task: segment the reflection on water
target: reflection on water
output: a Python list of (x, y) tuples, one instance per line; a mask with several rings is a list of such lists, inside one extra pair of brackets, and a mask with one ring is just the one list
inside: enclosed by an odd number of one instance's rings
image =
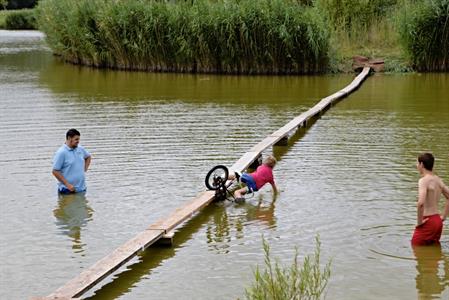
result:
[(435, 299), (440, 299), (441, 294), (449, 285), (449, 258), (448, 254), (443, 252), (440, 244), (436, 245), (428, 246), (416, 246), (412, 248), (415, 255), (417, 264), (416, 265), (417, 274), (416, 277), (416, 286), (418, 294), (418, 299), (422, 300)]
[(265, 201), (262, 194), (258, 199), (254, 201), (255, 204), (248, 205), (247, 212), (247, 221), (251, 221), (255, 220), (260, 222), (261, 224), (273, 229), (276, 225), (276, 219), (274, 213), (275, 212), (276, 194), (273, 198), (273, 200)]
[(234, 240), (243, 239), (245, 236), (244, 231), (245, 227), (257, 223), (268, 228), (275, 228), (276, 220), (274, 216), (276, 196), (271, 200), (267, 201), (263, 199), (265, 195), (259, 194), (252, 199), (247, 197), (245, 203), (239, 204), (227, 200), (215, 203), (216, 211), (213, 216), (212, 221), (207, 224), (206, 234), (207, 242), (210, 248), (218, 253), (224, 254), (228, 253)]
[(75, 253), (82, 253), (84, 245), (81, 240), (81, 229), (86, 226), (87, 223), (92, 220), (92, 216), (94, 211), (89, 205), (85, 193), (63, 194), (58, 193), (58, 204), (53, 213), (56, 218), (56, 222), (55, 222), (62, 234), (69, 236), (72, 241), (72, 248)]

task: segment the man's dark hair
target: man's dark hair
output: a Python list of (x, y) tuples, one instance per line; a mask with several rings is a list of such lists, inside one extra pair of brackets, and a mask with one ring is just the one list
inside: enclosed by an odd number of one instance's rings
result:
[(73, 128), (71, 129), (69, 129), (66, 134), (66, 139), (72, 138), (72, 137), (76, 136), (80, 136), (80, 132), (77, 130)]
[(434, 163), (434, 156), (430, 153), (423, 153), (418, 156), (418, 161), (419, 163), (423, 163), (425, 169), (432, 171)]

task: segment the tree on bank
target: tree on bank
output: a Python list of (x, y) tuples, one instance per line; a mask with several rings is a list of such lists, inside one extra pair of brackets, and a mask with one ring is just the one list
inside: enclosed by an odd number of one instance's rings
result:
[(36, 6), (38, 1), (39, 0), (0, 0), (0, 8), (5, 9), (12, 10), (17, 9), (32, 8)]

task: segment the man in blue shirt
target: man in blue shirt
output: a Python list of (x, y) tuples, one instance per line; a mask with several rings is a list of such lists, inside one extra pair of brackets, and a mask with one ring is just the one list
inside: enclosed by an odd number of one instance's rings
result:
[(53, 162), (53, 169), (52, 173), (58, 181), (58, 192), (67, 194), (86, 191), (85, 177), (85, 173), (88, 169), (91, 162), (91, 154), (81, 146), (79, 145), (80, 139), (80, 132), (75, 129), (69, 129), (66, 134), (66, 142), (59, 148), (55, 154)]

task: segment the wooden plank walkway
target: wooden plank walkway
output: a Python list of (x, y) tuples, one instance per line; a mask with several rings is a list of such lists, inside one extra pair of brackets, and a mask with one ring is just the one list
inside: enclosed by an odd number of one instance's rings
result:
[[(51, 294), (46, 297), (36, 297), (31, 299), (38, 300), (50, 300), (74, 299), (81, 296), (102, 280), (122, 266), (135, 256), (140, 251), (144, 250), (170, 232), (182, 223), (190, 218), (196, 213), (213, 201), (215, 195), (214, 191), (204, 191), (190, 201), (174, 211), (171, 215), (166, 218), (161, 219), (152, 224), (143, 232), (139, 234), (112, 252), (84, 271), (78, 276), (71, 280)], [(231, 168), (233, 171), (244, 171), (257, 159), (265, 149), (276, 144), (281, 140), (287, 137), (293, 131), (301, 127), (305, 126), (308, 120), (313, 117), (320, 114), (331, 106), (335, 102), (344, 97), (359, 87), (363, 80), (369, 75), (370, 67), (365, 67), (361, 73), (347, 86), (341, 90), (323, 99), (311, 109), (296, 117), (278, 130), (274, 132), (252, 148), (241, 157)]]

